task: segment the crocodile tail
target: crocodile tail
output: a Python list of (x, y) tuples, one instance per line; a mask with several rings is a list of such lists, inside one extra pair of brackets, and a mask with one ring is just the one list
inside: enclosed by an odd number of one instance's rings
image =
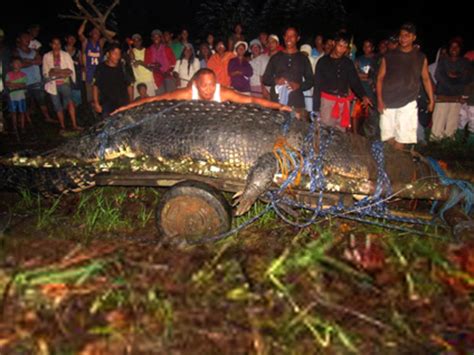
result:
[(94, 177), (96, 173), (94, 167), (74, 166), (70, 166), (55, 168), (36, 167), (26, 166), (16, 166), (0, 164), (0, 190), (28, 190), (46, 195), (54, 195), (71, 192), (78, 192), (89, 188), (95, 186), (95, 181)]

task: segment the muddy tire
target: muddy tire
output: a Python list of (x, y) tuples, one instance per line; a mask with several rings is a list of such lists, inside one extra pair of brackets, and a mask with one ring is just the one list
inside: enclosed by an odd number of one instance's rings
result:
[(232, 217), (231, 212), (231, 208), (226, 200), (221, 193), (214, 188), (201, 182), (191, 181), (185, 181), (175, 185), (164, 194), (157, 206), (156, 211), (156, 219), (157, 227), (161, 237), (170, 242), (192, 241), (207, 236), (213, 236), (230, 230)]

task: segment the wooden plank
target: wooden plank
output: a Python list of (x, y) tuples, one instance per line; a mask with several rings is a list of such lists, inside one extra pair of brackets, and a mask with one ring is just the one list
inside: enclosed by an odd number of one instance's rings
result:
[[(245, 182), (238, 180), (226, 179), (210, 177), (192, 174), (181, 174), (162, 172), (109, 172), (96, 175), (96, 186), (136, 186), (159, 187), (170, 187), (180, 182), (188, 180), (194, 180), (208, 184), (221, 191), (235, 193), (241, 191), (245, 188)], [(446, 200), (450, 194), (450, 187), (441, 185), (437, 182), (416, 181), (411, 184), (392, 184), (392, 191), (399, 191), (396, 197), (411, 199)], [(305, 190), (292, 189), (286, 192), (299, 202), (303, 202), (315, 206), (318, 200), (319, 193), (312, 193)], [(343, 190), (339, 192), (327, 191), (324, 198), (332, 200), (336, 203), (339, 197), (345, 195), (352, 197), (353, 194), (360, 194), (360, 193)], [(367, 193), (371, 194), (374, 193), (373, 188)]]
[(138, 186), (161, 187), (170, 187), (181, 181), (192, 180), (203, 182), (208, 184), (220, 190), (230, 192), (236, 192), (241, 190), (246, 186), (242, 181), (229, 179), (222, 179), (190, 174), (182, 175), (184, 174), (149, 172), (112, 172), (110, 173), (101, 173), (96, 176), (96, 185), (101, 186)]

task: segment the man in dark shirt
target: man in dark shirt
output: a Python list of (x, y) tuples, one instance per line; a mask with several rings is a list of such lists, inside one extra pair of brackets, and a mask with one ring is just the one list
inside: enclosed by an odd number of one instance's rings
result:
[(461, 97), (463, 94), (465, 85), (469, 84), (471, 73), (471, 68), (468, 60), (460, 56), (463, 41), (459, 38), (453, 38), (449, 43), (448, 56), (441, 59), (436, 67), (435, 77), (437, 84), (436, 89), (437, 99), (432, 118), (431, 139), (435, 140), (447, 137), (453, 137), (458, 126), (461, 107)]
[(338, 33), (335, 38), (335, 45), (330, 54), (323, 57), (319, 60), (316, 66), (314, 80), (313, 105), (313, 110), (320, 113), (321, 123), (324, 125), (337, 128), (344, 131), (350, 125), (350, 101), (354, 98), (348, 89), (350, 89), (361, 99), (364, 106), (372, 106), (372, 102), (367, 96), (353, 63), (345, 54), (350, 43), (350, 39), (346, 33)]
[(263, 84), (271, 87), (270, 94), (270, 100), (296, 108), (296, 111), (302, 113), (305, 107), (303, 91), (309, 90), (313, 86), (312, 77), (312, 69), (308, 58), (298, 50), (297, 45), (299, 38), (298, 30), (290, 26), (285, 32), (284, 36), (285, 46), (284, 50), (273, 55), (270, 59), (262, 78)]
[(108, 50), (106, 61), (98, 65), (94, 73), (93, 86), (93, 104), (96, 112), (101, 113), (102, 117), (105, 117), (118, 108), (131, 102), (133, 97), (133, 87), (132, 82), (126, 74), (125, 70), (121, 61), (121, 51), (120, 46), (116, 44), (111, 44)]
[(404, 150), (404, 145), (417, 143), (418, 113), (416, 100), (420, 92), (421, 78), (428, 98), (428, 112), (432, 111), (434, 106), (433, 93), (426, 56), (418, 49), (413, 46), (416, 38), (416, 27), (410, 23), (401, 25), (398, 48), (388, 52), (382, 60), (378, 74), (376, 88), (378, 110), (381, 115), (380, 119), (381, 141), (387, 141), (397, 149)]

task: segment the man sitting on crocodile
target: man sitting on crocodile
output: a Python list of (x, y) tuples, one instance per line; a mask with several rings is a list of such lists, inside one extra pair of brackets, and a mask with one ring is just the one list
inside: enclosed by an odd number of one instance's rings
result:
[(257, 104), (263, 107), (283, 111), (291, 112), (293, 110), (288, 106), (284, 105), (264, 99), (241, 94), (227, 87), (223, 86), (216, 82), (216, 75), (211, 69), (205, 68), (201, 68), (195, 75), (189, 86), (171, 92), (156, 96), (143, 99), (126, 106), (117, 109), (112, 115), (146, 103), (164, 100), (199, 100), (219, 102), (223, 102), (228, 101), (236, 103), (248, 104), (250, 103)]

